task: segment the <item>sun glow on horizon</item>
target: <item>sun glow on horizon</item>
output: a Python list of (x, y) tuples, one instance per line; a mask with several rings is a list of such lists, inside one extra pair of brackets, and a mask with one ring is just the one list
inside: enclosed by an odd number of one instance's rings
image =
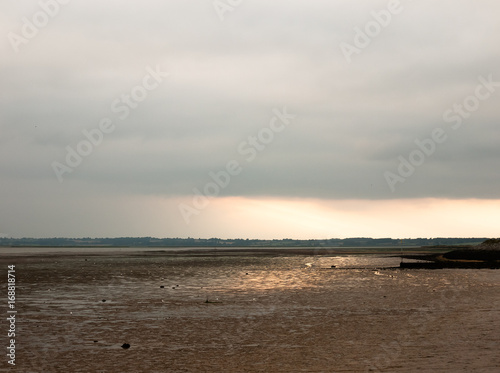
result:
[(349, 237), (400, 238), (435, 237), (498, 237), (498, 221), (500, 221), (500, 200), (456, 200), (428, 198), (423, 199), (385, 200), (337, 200), (224, 197), (212, 199), (209, 205), (184, 226), (178, 225), (177, 228), (186, 232), (184, 236), (196, 236), (189, 231), (201, 233), (206, 237), (279, 239), (284, 238), (303, 239), (345, 238)]

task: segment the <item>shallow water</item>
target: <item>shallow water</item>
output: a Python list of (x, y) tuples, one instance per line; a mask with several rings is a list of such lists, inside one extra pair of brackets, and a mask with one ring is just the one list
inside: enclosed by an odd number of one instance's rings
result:
[[(185, 256), (122, 256), (38, 257), (17, 262), (17, 328), (18, 336), (17, 367), (9, 371), (28, 372), (359, 372), (372, 371), (397, 372), (498, 372), (500, 368), (499, 346), (500, 308), (500, 270), (411, 270), (385, 269), (399, 264), (400, 259), (387, 256), (282, 256), (272, 257), (226, 256), (199, 257)], [(127, 342), (132, 346), (125, 350), (119, 346)]]

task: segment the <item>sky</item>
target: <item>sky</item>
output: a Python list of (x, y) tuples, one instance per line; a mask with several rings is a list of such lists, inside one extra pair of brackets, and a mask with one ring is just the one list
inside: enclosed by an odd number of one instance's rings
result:
[(492, 0), (392, 1), (344, 0), (210, 0), (132, 1), (60, 0), (20, 1), (7, 0), (0, 7), (0, 237), (120, 237), (127, 236), (281, 239), (368, 237), (498, 237), (500, 216), (500, 50), (498, 46), (500, 2)]

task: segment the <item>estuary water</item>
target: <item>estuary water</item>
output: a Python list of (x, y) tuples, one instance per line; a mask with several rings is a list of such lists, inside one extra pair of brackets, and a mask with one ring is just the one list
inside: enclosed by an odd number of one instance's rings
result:
[[(402, 270), (395, 268), (401, 259), (387, 255), (303, 256), (281, 255), (270, 256), (236, 255), (156, 255), (121, 253), (93, 256), (81, 251), (79, 255), (61, 256), (55, 255), (1, 256), (2, 265), (16, 264), (17, 294), (17, 348), (15, 372), (318, 372), (498, 372), (500, 368), (499, 344), (500, 340), (500, 271), (464, 269), (422, 270)], [(120, 347), (125, 343), (131, 344), (129, 349)]]

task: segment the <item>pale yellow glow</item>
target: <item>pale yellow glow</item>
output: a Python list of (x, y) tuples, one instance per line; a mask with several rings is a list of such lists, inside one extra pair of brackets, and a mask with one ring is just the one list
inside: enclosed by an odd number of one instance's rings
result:
[[(320, 238), (371, 237), (414, 238), (421, 237), (499, 237), (500, 207), (500, 200), (458, 200), (436, 199), (377, 200), (335, 200), (256, 198), (228, 197), (214, 199), (197, 215), (193, 215), (190, 223), (186, 224), (177, 210), (177, 219), (171, 215), (172, 211), (181, 200), (168, 201), (170, 226), (177, 236), (189, 237), (252, 238), (294, 238), (299, 239)], [(172, 234), (164, 234), (161, 236), (172, 236)], [(188, 199), (182, 201), (189, 204)]]

